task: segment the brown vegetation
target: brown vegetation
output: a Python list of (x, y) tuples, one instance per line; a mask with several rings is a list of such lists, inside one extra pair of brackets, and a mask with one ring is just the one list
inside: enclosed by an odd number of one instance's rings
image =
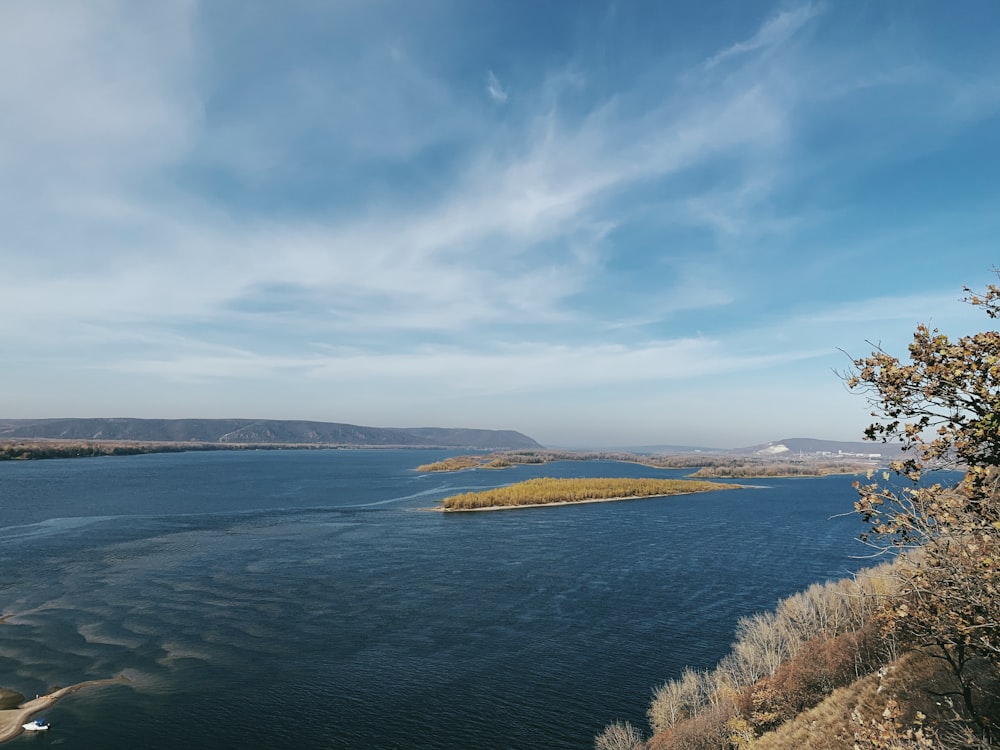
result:
[(894, 593), (895, 578), (889, 565), (860, 573), (853, 578), (814, 586), (779, 603), (776, 611), (740, 618), (732, 651), (712, 670), (701, 673), (688, 669), (676, 680), (669, 681), (656, 690), (647, 714), (655, 736), (648, 743), (649, 750), (689, 750), (750, 747), (756, 738), (823, 700), (833, 690), (848, 684), (886, 663), (895, 653), (894, 642), (880, 633), (876, 616), (883, 600)]
[(123, 441), (95, 442), (97, 441), (29, 440), (0, 440), (0, 460), (34, 460), (43, 459), (131, 455), (166, 452), (177, 452), (195, 450), (211, 450), (220, 447), (226, 448), (230, 446), (217, 446), (193, 444), (163, 443), (143, 443)]
[[(713, 671), (697, 672), (687, 668), (678, 679), (669, 681), (656, 690), (648, 714), (654, 736), (645, 744), (649, 750), (703, 750), (755, 748), (769, 732), (824, 701), (828, 695), (874, 671), (894, 658), (897, 646), (891, 635), (882, 633), (878, 616), (884, 603), (895, 597), (896, 575), (892, 566), (886, 565), (845, 580), (816, 585), (781, 602), (776, 610), (740, 619), (732, 650)], [(838, 730), (848, 726), (846, 718)]]
[(458, 471), (471, 468), (477, 468), (483, 466), (483, 457), (478, 455), (464, 455), (447, 458), (440, 461), (421, 465), (415, 469), (419, 472), (443, 472)]
[(494, 453), (487, 455), (465, 455), (452, 457), (428, 464), (424, 464), (417, 467), (415, 471), (428, 473), (459, 471), (474, 468), (496, 469), (507, 468), (517, 463), (542, 463), (542, 461), (520, 461), (503, 453)]
[(422, 465), (417, 467), (417, 471), (426, 472), (444, 472), (460, 470), (471, 468), (507, 468), (514, 465), (522, 464), (537, 465), (559, 460), (596, 460), (582, 458), (588, 456), (592, 457), (599, 454), (577, 454), (568, 452), (548, 451), (535, 451), (502, 451), (485, 454), (474, 454), (451, 457), (440, 461)]
[(912, 748), (983, 748), (990, 747), (971, 732), (953, 696), (947, 694), (954, 689), (950, 671), (945, 664), (920, 651), (910, 651), (879, 671), (836, 690), (815, 707), (803, 712), (774, 731), (763, 735), (751, 746), (756, 750), (908, 750)]
[(86, 440), (36, 439), (0, 439), (0, 460), (31, 460), (109, 456), (123, 456), (160, 453), (173, 453), (199, 451), (280, 450), (310, 450), (340, 448), (345, 446), (314, 444), (221, 443), (187, 442), (92, 441)]
[(871, 465), (845, 462), (820, 462), (750, 461), (743, 459), (733, 459), (729, 462), (700, 468), (689, 476), (696, 478), (754, 478), (777, 477), (814, 477), (841, 474), (863, 474), (870, 470)]
[(538, 478), (499, 488), (450, 496), (441, 501), (444, 510), (466, 510), (584, 502), (598, 500), (623, 499), (693, 493), (737, 488), (738, 486), (703, 481), (660, 479), (600, 478), (569, 479), (564, 478)]

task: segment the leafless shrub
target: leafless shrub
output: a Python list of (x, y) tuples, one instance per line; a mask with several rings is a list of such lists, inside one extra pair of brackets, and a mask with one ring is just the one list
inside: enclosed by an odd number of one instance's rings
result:
[(679, 679), (668, 681), (654, 691), (654, 697), (647, 712), (650, 725), (654, 732), (662, 731), (685, 719), (695, 716), (709, 704), (714, 692), (714, 687), (706, 674), (686, 668)]
[(641, 750), (645, 747), (643, 733), (628, 722), (616, 721), (606, 727), (601, 734), (596, 737), (594, 746), (595, 750)]
[(716, 706), (710, 706), (696, 716), (679, 723), (667, 731), (655, 736), (648, 743), (649, 750), (717, 750), (730, 747), (731, 732), (729, 724), (735, 710), (731, 703), (724, 702)]

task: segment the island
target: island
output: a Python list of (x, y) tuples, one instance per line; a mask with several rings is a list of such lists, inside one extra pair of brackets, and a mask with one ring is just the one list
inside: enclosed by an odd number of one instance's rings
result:
[[(23, 730), (22, 725), (28, 722), (32, 716), (44, 710), (56, 702), (59, 698), (84, 688), (102, 685), (119, 684), (126, 684), (131, 681), (122, 674), (115, 678), (92, 680), (57, 689), (49, 693), (21, 703), (13, 708), (5, 708), (0, 711), (0, 744), (21, 734)], [(17, 695), (12, 691), (3, 690), (5, 696)]]
[(446, 512), (496, 510), (516, 508), (616, 501), (735, 489), (740, 489), (740, 485), (684, 479), (612, 478), (535, 478), (507, 486), (476, 492), (470, 492), (450, 496), (442, 499), (440, 509)]
[(604, 451), (513, 450), (454, 456), (416, 467), (416, 471), (423, 473), (451, 472), (474, 469), (503, 469), (521, 465), (535, 465), (563, 461), (578, 461), (583, 462), (610, 461), (636, 464), (659, 469), (692, 469), (691, 478), (748, 478), (819, 477), (834, 474), (862, 474), (886, 463), (871, 459), (862, 460), (853, 454), (830, 456), (818, 454), (789, 458), (766, 454), (761, 455), (692, 453), (688, 454), (641, 454), (625, 452)]

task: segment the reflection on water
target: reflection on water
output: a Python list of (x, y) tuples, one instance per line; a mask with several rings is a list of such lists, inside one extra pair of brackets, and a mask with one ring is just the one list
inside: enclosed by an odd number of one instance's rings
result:
[(651, 689), (687, 664), (706, 668), (726, 651), (737, 619), (809, 584), (859, 568), (856, 519), (829, 517), (850, 509), (853, 497), (848, 477), (770, 481), (767, 488), (621, 503), (463, 515), (412, 512), (447, 494), (539, 476), (679, 476), (625, 464), (572, 464), (421, 477), (411, 468), (444, 455), (425, 451), (313, 451), (191, 454), (0, 464), (0, 611), (10, 616), (0, 628), (0, 683), (31, 695), (59, 685), (124, 673), (134, 680), (132, 687), (108, 686), (67, 697), (48, 712), (53, 740), (80, 748), (273, 747), (287, 741), (303, 748), (589, 747), (603, 725), (620, 717), (642, 726)]

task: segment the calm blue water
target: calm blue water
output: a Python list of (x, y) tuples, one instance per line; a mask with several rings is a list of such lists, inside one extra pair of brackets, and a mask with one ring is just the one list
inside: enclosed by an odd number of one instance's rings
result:
[(52, 687), (125, 673), (133, 684), (89, 689), (65, 698), (45, 714), (55, 728), (44, 737), (21, 735), (9, 747), (141, 748), (589, 748), (604, 725), (618, 718), (643, 726), (652, 688), (688, 665), (707, 668), (727, 651), (738, 616), (773, 607), (778, 598), (863, 566), (855, 517), (830, 517), (850, 510), (854, 497), (850, 477), (759, 481), (765, 488), (628, 502), (471, 514), (420, 513), (443, 495), (540, 476), (681, 476), (677, 473), (615, 463), (575, 463), (421, 476), (412, 468), (448, 452), (376, 451), (224, 452), (0, 463), (0, 612), (10, 617), (0, 628), (0, 684), (31, 696)]

